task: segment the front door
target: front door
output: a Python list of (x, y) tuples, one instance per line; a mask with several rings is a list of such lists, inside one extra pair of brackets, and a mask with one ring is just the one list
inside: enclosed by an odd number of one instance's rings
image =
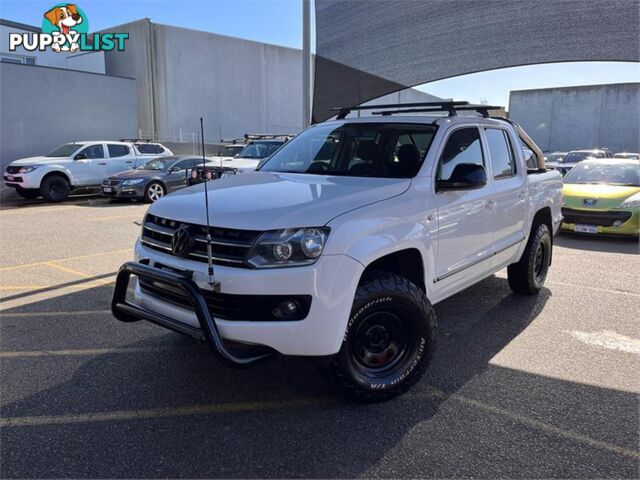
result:
[(106, 167), (106, 162), (103, 144), (90, 144), (75, 154), (73, 167), (74, 186), (92, 186), (101, 184)]
[[(438, 225), (437, 232), (436, 272), (435, 287), (439, 297), (473, 283), (490, 270), (494, 248), (494, 223), (496, 218), (493, 182), (489, 179), (484, 186), (473, 189), (450, 190), (437, 192), (435, 196), (436, 200)], [(484, 167), (488, 171), (483, 152), (480, 130), (476, 126), (458, 128), (450, 134), (440, 155), (436, 173), (436, 180), (449, 180), (455, 167), (460, 164), (476, 164)]]

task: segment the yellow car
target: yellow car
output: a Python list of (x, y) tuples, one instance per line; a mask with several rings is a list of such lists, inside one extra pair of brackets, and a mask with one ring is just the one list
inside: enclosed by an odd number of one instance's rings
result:
[(563, 178), (563, 204), (562, 213), (564, 217), (562, 229), (581, 233), (615, 235), (640, 236), (640, 162), (635, 160), (611, 159), (583, 160)]

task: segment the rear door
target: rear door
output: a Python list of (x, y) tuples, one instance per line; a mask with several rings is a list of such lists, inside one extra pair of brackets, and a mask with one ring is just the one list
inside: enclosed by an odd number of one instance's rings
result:
[(107, 152), (109, 156), (106, 167), (106, 176), (110, 176), (119, 172), (129, 170), (135, 168), (135, 156), (132, 150), (132, 148), (125, 144), (107, 143)]
[(470, 163), (483, 166), (487, 173), (487, 183), (479, 188), (468, 190), (452, 190), (436, 192), (435, 196), (438, 224), (435, 287), (439, 295), (445, 296), (473, 283), (485, 275), (491, 269), (494, 246), (494, 232), (496, 216), (495, 205), (495, 190), (489, 173), (488, 162), (485, 156), (481, 138), (481, 132), (477, 126), (461, 126), (449, 133), (439, 154), (435, 175), (434, 189), (436, 180), (448, 180), (456, 166), (460, 164)]
[(517, 161), (515, 146), (519, 140), (514, 138), (508, 128), (494, 127), (484, 127), (483, 131), (490, 169), (487, 173), (492, 176), (495, 189), (496, 214), (494, 222), (495, 246), (497, 254), (517, 246), (525, 238), (524, 227), (527, 211), (528, 194), (524, 168), (519, 168)]

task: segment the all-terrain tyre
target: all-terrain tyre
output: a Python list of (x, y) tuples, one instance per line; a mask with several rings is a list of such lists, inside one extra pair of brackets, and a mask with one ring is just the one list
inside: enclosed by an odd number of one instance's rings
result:
[(532, 295), (538, 293), (543, 286), (547, 275), (551, 259), (552, 243), (550, 230), (546, 224), (540, 224), (534, 227), (522, 256), (518, 262), (508, 266), (508, 282), (511, 289), (516, 293)]
[(41, 184), (40, 193), (44, 199), (50, 202), (61, 202), (67, 198), (71, 190), (69, 183), (66, 178), (61, 175), (53, 174), (44, 178)]
[(39, 189), (26, 189), (22, 187), (18, 186), (15, 189), (17, 194), (26, 199), (34, 199), (41, 195)]
[(353, 399), (368, 402), (388, 400), (405, 392), (421, 378), (430, 362), (435, 345), (436, 329), (436, 317), (432, 306), (421, 289), (403, 277), (387, 272), (378, 272), (361, 282), (357, 289), (349, 321), (340, 351), (333, 358), (329, 365), (328, 377), (344, 392)]

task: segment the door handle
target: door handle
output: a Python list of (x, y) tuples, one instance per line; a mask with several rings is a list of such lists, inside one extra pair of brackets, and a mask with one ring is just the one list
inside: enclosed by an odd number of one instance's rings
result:
[(125, 161), (124, 163), (130, 164), (134, 162), (132, 161)]
[(523, 191), (521, 192), (519, 192), (518, 197), (520, 200), (524, 200), (525, 196), (525, 192)]
[(108, 165), (106, 163), (102, 162), (103, 163), (98, 163), (98, 165), (103, 165), (101, 166)]

